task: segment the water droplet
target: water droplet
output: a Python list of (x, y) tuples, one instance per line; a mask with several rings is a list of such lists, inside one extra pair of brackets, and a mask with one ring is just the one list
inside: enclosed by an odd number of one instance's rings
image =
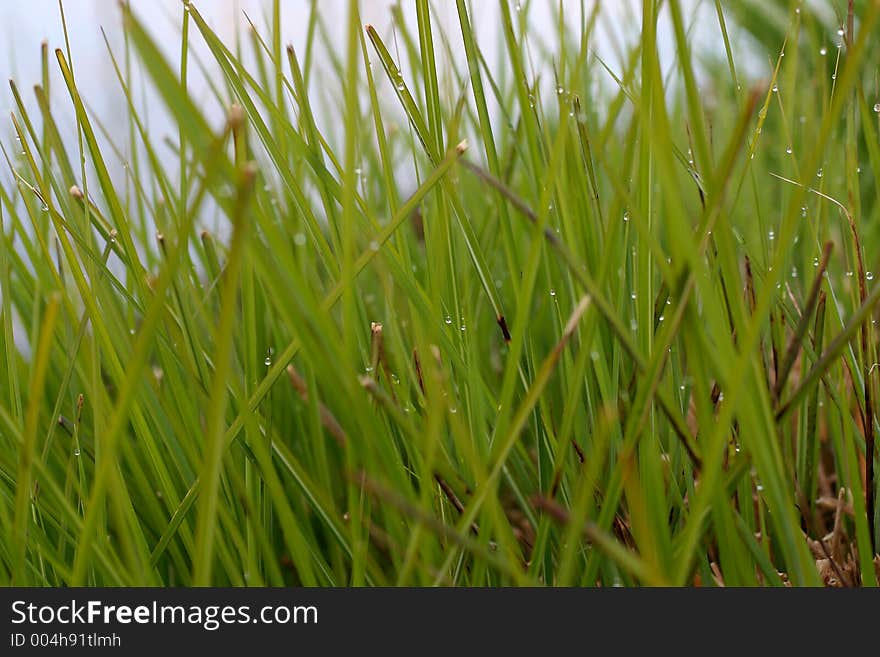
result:
[(842, 27), (837, 30), (837, 35), (839, 36), (843, 36), (845, 32), (843, 28)]
[(514, 5), (514, 9), (517, 13), (521, 12), (522, 8), (522, 6), (520, 2), (516, 2)]
[(374, 240), (370, 242), (369, 247), (373, 252), (378, 252), (380, 248), (380, 245), (378, 241)]
[(660, 315), (658, 319), (659, 322), (663, 322), (665, 321), (665, 317), (664, 315)]
[(629, 220), (629, 217), (627, 213), (624, 213), (623, 217), (623, 221), (626, 222), (630, 221)]
[(272, 364), (271, 356), (267, 355), (264, 360), (264, 364), (266, 367), (270, 367)]
[(555, 289), (551, 288), (550, 291), (550, 296), (552, 297), (556, 297), (556, 293)]
[(790, 146), (786, 149), (786, 153), (790, 155), (793, 153), (793, 150), (791, 146)]
[(390, 378), (395, 385), (399, 385), (400, 384), (400, 380), (398, 376), (397, 375), (392, 373)]
[(44, 202), (41, 206), (41, 211), (44, 212), (48, 212), (49, 210), (49, 206), (46, 204)]
[(777, 84), (773, 84), (771, 91), (775, 93), (778, 92), (778, 86)]
[(832, 74), (831, 78), (832, 80), (836, 80), (836, 73)]
[(79, 447), (75, 447), (73, 451), (74, 456), (80, 457), (79, 456), (81, 455), (81, 451)]
[(447, 325), (451, 325), (452, 323), (452, 319), (451, 317), (447, 315), (444, 320)]
[(305, 245), (307, 240), (305, 233), (299, 232), (294, 235), (294, 241), (295, 245), (301, 247)]
[(398, 91), (404, 91), (405, 87), (405, 85), (402, 79), (401, 80), (397, 82), (396, 87)]
[(365, 368), (365, 372), (368, 374), (373, 372), (373, 368), (372, 366), (368, 366)]
[(591, 351), (590, 357), (594, 362), (599, 360), (600, 356), (599, 352), (594, 350), (595, 351)]
[(724, 401), (724, 395), (723, 391), (718, 393), (718, 403), (720, 403)]
[(818, 267), (819, 265), (819, 259), (818, 257), (814, 257), (813, 261), (813, 265), (814, 267)]
[(873, 107), (873, 111), (876, 113), (880, 113), (880, 102), (876, 103), (875, 103)]
[(457, 412), (457, 408), (453, 406), (449, 408), (451, 414), (456, 414)]
[(635, 301), (637, 298), (637, 294), (634, 292), (632, 292), (631, 295), (630, 294), (632, 300)]
[(802, 206), (801, 209), (801, 214), (802, 218), (806, 218), (807, 214), (807, 210), (806, 206)]
[(529, 103), (530, 108), (534, 109), (536, 103), (534, 94), (530, 93), (528, 97)]
[(823, 46), (820, 50), (819, 52), (821, 56), (825, 56), (827, 53), (827, 48)]
[(797, 278), (798, 276), (798, 271), (796, 267), (793, 267), (791, 273), (791, 278)]
[(775, 232), (772, 230), (768, 232), (768, 239), (771, 241), (775, 240)]
[(823, 176), (823, 172), (822, 168), (819, 168), (816, 175), (820, 178)]
[(849, 271), (845, 272), (846, 277), (848, 277), (849, 278), (853, 276), (854, 272), (852, 271)]
[(866, 279), (869, 280), (873, 280), (874, 276), (873, 272), (869, 271), (867, 272), (866, 273)]
[(565, 91), (565, 89), (561, 86), (557, 86), (556, 91), (558, 95), (563, 95)]

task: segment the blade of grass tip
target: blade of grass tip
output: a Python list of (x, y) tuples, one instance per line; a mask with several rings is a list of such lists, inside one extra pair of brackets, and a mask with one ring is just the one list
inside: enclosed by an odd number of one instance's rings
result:
[(28, 547), (28, 521), (31, 516), (33, 459), (35, 455), (38, 423), (43, 397), (43, 392), (51, 357), (51, 349), (60, 306), (61, 294), (55, 291), (50, 296), (44, 312), (43, 321), (33, 361), (31, 379), (29, 387), (22, 444), (19, 449), (19, 462), (16, 478), (15, 511), (13, 520), (12, 535), (15, 548), (13, 566), (13, 578), (18, 586), (27, 585), (29, 578), (25, 559)]

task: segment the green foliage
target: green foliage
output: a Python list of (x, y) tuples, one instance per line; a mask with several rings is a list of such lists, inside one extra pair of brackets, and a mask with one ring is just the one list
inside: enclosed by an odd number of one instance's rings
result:
[[(691, 29), (679, 0), (643, 0), (641, 34), (614, 64), (592, 53), (600, 12), (559, 2), (556, 45), (545, 52), (529, 28), (529, 2), (498, 5), (504, 70), (491, 69), (474, 29), (471, 2), (456, 0), (460, 31), (442, 32), (429, 0), (414, 0), (414, 27), (396, 10), (395, 41), (362, 23), (352, 0), (341, 45), (330, 43), (319, 2), (312, 3), (305, 52), (281, 46), (282, 2), (274, 0), (265, 35), (257, 27), (235, 48), (220, 40), (193, 4), (184, 6), (179, 68), (171, 65), (145, 26), (124, 5), (125, 53), (108, 53), (127, 102), (126, 135), (110, 135), (80, 95), (69, 51), (55, 52), (65, 88), (35, 87), (39, 112), (30, 111), (13, 83), (15, 144), (3, 148), (14, 184), (0, 189), (0, 583), (24, 585), (714, 585), (876, 585), (877, 494), (874, 474), (878, 362), (874, 318), (880, 234), (877, 44), (880, 1), (856, 2), (854, 19), (784, 2), (716, 3), (714, 29), (728, 59), (720, 63), (691, 51)], [(169, 163), (133, 93), (135, 60), (177, 128), (174, 162)], [(728, 21), (733, 17), (774, 60), (769, 80), (749, 81)], [(209, 87), (228, 116), (221, 126), (185, 91), (191, 64), (217, 72)], [(76, 145), (64, 139), (52, 111), (64, 99), (76, 120)], [(660, 25), (673, 35), (675, 61), (661, 62), (656, 41)], [(195, 38), (205, 45), (210, 64), (190, 55)], [(130, 152), (122, 185), (111, 164)], [(339, 106), (328, 110), (315, 101), (329, 92)], [(220, 231), (207, 230), (209, 216), (220, 216)]]

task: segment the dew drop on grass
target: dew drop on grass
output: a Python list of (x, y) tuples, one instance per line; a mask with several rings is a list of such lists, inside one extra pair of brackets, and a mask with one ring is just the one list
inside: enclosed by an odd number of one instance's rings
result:
[(880, 113), (880, 102), (876, 103), (875, 103), (873, 107), (873, 111), (876, 113)]
[(873, 280), (874, 276), (873, 272), (869, 271), (867, 272), (866, 273), (866, 279), (869, 280)]
[(629, 220), (629, 217), (627, 213), (624, 213), (623, 217), (623, 221), (626, 222), (630, 221)]
[(74, 456), (78, 457), (81, 455), (81, 451), (79, 447), (75, 447), (73, 451)]
[(837, 35), (842, 37), (844, 34), (845, 33), (843, 28), (839, 28), (837, 31)]
[(827, 53), (827, 48), (823, 46), (820, 50), (819, 52), (821, 56), (825, 56)]
[(802, 206), (801, 209), (801, 214), (802, 218), (806, 218), (807, 214), (807, 210), (806, 206)]
[(451, 317), (447, 315), (444, 320), (447, 325), (451, 325), (452, 323), (452, 319)]
[(632, 292), (631, 295), (630, 294), (632, 300), (635, 301), (637, 298), (637, 294), (634, 292)]
[(267, 355), (264, 360), (264, 365), (269, 368), (272, 364), (272, 360), (270, 355)]
[(304, 233), (299, 232), (294, 235), (294, 241), (295, 245), (300, 247), (305, 246), (306, 242), (306, 237)]
[(814, 267), (818, 267), (819, 265), (819, 259), (818, 257), (814, 257), (813, 261), (813, 265)]
[(557, 95), (563, 95), (565, 91), (565, 90), (561, 85), (556, 88)]
[(821, 178), (823, 175), (823, 171), (821, 167), (817, 172), (817, 177)]
[(792, 155), (793, 151), (792, 147), (789, 146), (786, 150), (786, 154)]
[(774, 241), (775, 239), (775, 232), (772, 230), (768, 232), (768, 238), (770, 241)]
[(403, 81), (401, 80), (397, 82), (396, 87), (398, 91), (402, 91), (405, 89), (405, 85)]
[(400, 380), (398, 376), (397, 375), (392, 373), (390, 378), (395, 385), (399, 385), (400, 384)]
[(778, 92), (778, 86), (777, 84), (773, 84), (771, 91), (775, 93)]
[(378, 241), (372, 240), (374, 241), (371, 241), (369, 246), (370, 248), (373, 252), (378, 252), (380, 248), (380, 245)]
[(556, 297), (557, 294), (555, 289), (551, 287), (550, 292), (550, 296), (552, 297)]
[(457, 408), (453, 406), (454, 407), (450, 407), (450, 410), (449, 408), (451, 414), (456, 414), (457, 412)]

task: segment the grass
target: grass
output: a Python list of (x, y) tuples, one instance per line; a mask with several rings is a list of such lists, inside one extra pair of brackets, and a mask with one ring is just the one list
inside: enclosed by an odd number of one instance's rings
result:
[[(2, 146), (10, 180), (0, 188), (0, 360), (0, 583), (37, 586), (350, 585), (597, 585), (876, 586), (879, 568), (876, 458), (878, 247), (880, 243), (880, 80), (876, 66), (880, 3), (710, 2), (720, 54), (692, 52), (694, 22), (679, 0), (643, 0), (639, 39), (617, 45), (616, 61), (598, 57), (592, 44), (605, 19), (590, 3), (550, 3), (558, 31), (548, 42), (528, 28), (534, 2), (498, 3), (502, 63), (492, 64), (476, 35), (472, 2), (455, 1), (460, 30), (440, 30), (430, 1), (414, 0), (415, 26), (396, 5), (393, 33), (364, 26), (351, 1), (340, 44), (333, 43), (319, 2), (311, 3), (304, 50), (282, 47), (283, 3), (274, 0), (238, 44), (223, 43), (192, 3), (182, 11), (180, 60), (172, 63), (124, 3), (124, 47), (106, 55), (127, 102), (123, 130), (109, 130), (77, 90), (85, 66), (72, 62), (69, 48), (42, 51), (43, 74), (32, 106), (12, 83), (14, 137)], [(133, 70), (139, 70), (174, 122), (173, 140), (152, 133)], [(194, 66), (208, 74), (210, 102), (197, 101), (185, 91)], [(660, 60), (657, 37), (671, 33), (675, 61)], [(64, 85), (48, 88), (55, 66)], [(751, 80), (755, 60), (768, 76)]]

